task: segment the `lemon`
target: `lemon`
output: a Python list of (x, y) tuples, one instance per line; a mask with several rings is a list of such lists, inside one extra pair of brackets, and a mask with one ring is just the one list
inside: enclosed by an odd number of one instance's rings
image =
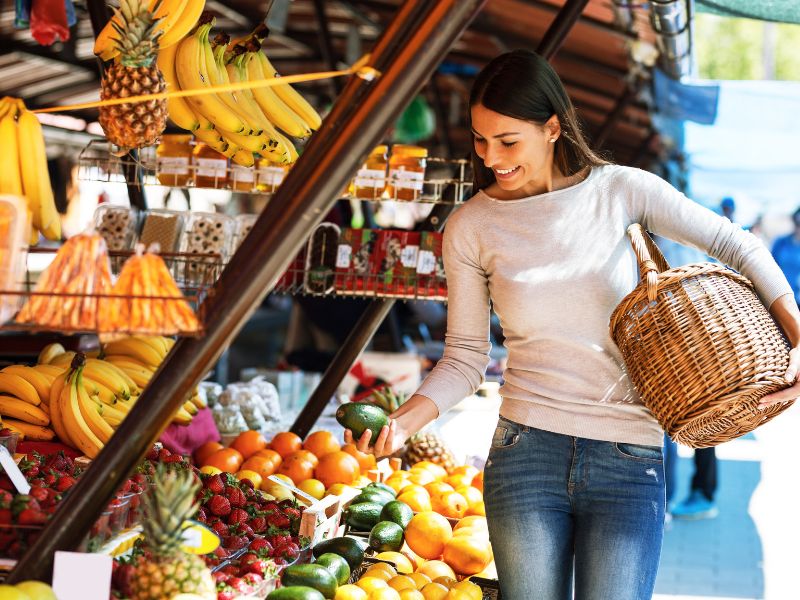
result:
[(398, 573), (409, 574), (413, 572), (414, 568), (409, 558), (399, 552), (385, 551), (376, 555), (377, 559), (388, 561), (394, 563), (396, 566)]
[(406, 589), (416, 589), (416, 584), (414, 580), (410, 577), (406, 575), (398, 575), (387, 581), (389, 587), (399, 592)]
[(262, 476), (258, 473), (251, 470), (245, 469), (239, 471), (235, 474), (236, 478), (241, 481), (241, 480), (246, 479), (250, 480), (255, 488), (260, 488), (263, 480)]
[(204, 466), (199, 469), (201, 473), (209, 475), (213, 475), (222, 473), (223, 472), (219, 469), (215, 467), (209, 465), (205, 465), (207, 466)]
[(427, 584), (420, 590), (425, 600), (442, 600), (447, 596), (449, 589), (443, 585), (435, 582)]
[(56, 596), (51, 587), (48, 585), (39, 581), (30, 580), (18, 583), (15, 587), (26, 594), (32, 600), (57, 600)]
[(368, 600), (401, 600), (399, 593), (395, 590), (389, 587), (381, 589), (375, 590), (368, 595)]
[(316, 479), (306, 479), (297, 486), (300, 490), (318, 500), (324, 497), (325, 493), (325, 487), (323, 483)]
[(24, 592), (20, 590), (13, 586), (5, 585), (0, 585), (0, 600), (31, 600), (31, 597)]
[(388, 584), (384, 579), (376, 577), (370, 576), (364, 576), (358, 581), (356, 585), (363, 590), (368, 593), (370, 593), (375, 590), (384, 588), (388, 588)]
[(338, 587), (333, 600), (367, 600), (369, 594), (361, 588), (353, 584), (349, 584)]

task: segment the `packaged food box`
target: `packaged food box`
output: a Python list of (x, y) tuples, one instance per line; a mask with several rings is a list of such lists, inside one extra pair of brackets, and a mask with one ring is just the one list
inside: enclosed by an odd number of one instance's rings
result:
[(339, 241), (336, 257), (336, 273), (334, 285), (338, 294), (353, 294), (370, 291), (374, 292), (376, 287), (375, 276), (376, 247), (378, 243), (378, 232), (368, 229), (356, 229), (348, 228), (343, 231)]
[(181, 240), (180, 251), (187, 255), (214, 255), (212, 256), (185, 257), (185, 265), (178, 277), (185, 282), (191, 284), (212, 284), (220, 274), (222, 265), (228, 260), (234, 239), (236, 227), (236, 222), (231, 216), (213, 213), (194, 212), (188, 214), (183, 236)]
[(443, 234), (439, 232), (421, 232), (419, 252), (417, 267), (417, 287), (419, 295), (431, 299), (447, 299), (447, 289), (443, 259), (443, 251), (442, 246)]
[[(19, 196), (7, 195), (0, 195), (0, 292), (21, 292), (25, 283), (26, 266), (28, 243), (28, 234), (30, 230), (30, 221), (26, 201)], [(23, 300), (23, 296), (15, 294), (0, 294), (0, 323), (10, 319), (19, 309)]]
[(304, 287), (307, 292), (315, 294), (325, 294), (334, 291), (334, 275), (336, 266), (337, 252), (341, 231), (339, 227), (332, 223), (322, 223), (315, 228), (307, 244), (304, 280)]
[(377, 292), (384, 295), (407, 297), (416, 297), (416, 281), (420, 239), (420, 232), (397, 230), (384, 230), (379, 232), (378, 244), (377, 267)]
[(138, 241), (148, 247), (152, 244), (157, 243), (161, 252), (170, 253), (176, 252), (184, 224), (184, 213), (163, 209), (154, 209), (148, 211), (144, 214), (142, 230)]
[(249, 233), (258, 218), (259, 215), (255, 214), (244, 214), (235, 216), (236, 228), (234, 240), (234, 252), (238, 249), (242, 242)]

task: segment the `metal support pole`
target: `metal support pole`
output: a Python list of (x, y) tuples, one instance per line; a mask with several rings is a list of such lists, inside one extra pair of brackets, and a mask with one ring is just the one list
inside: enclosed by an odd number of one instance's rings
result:
[(537, 52), (547, 59), (551, 59), (556, 53), (563, 43), (569, 32), (580, 17), (589, 0), (567, 0), (544, 35), (537, 48)]
[(207, 317), (204, 338), (181, 338), (169, 353), (118, 430), (70, 492), (35, 543), (31, 546), (9, 576), (9, 584), (29, 579), (50, 580), (55, 551), (74, 549), (101, 513), (109, 499), (169, 423), (173, 415), (279, 279), (313, 227), (320, 222), (353, 173), (415, 94), (486, 0), (406, 0), (373, 49), (370, 65), (383, 74), (372, 82), (353, 76), (333, 109), (273, 197), (268, 211), (263, 211), (204, 303)]
[(635, 90), (630, 86), (626, 85), (625, 89), (618, 99), (612, 111), (604, 122), (596, 136), (595, 140), (595, 144), (598, 148), (602, 147), (618, 121), (619, 121), (628, 105), (632, 102), (635, 97)]
[[(316, 388), (291, 427), (291, 431), (304, 439), (316, 422), (338, 387), (351, 368), (357, 358), (361, 354), (391, 310), (395, 303), (395, 299), (383, 299), (375, 301), (368, 306), (334, 357)], [(455, 209), (455, 205), (443, 205), (436, 205), (426, 221), (416, 228), (419, 231), (434, 231), (441, 230), (448, 216)]]

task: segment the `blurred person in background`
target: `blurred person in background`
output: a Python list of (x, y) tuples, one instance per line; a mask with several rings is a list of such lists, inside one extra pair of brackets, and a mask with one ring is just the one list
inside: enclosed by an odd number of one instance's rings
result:
[(784, 273), (793, 290), (796, 302), (800, 305), (800, 207), (793, 213), (792, 218), (794, 226), (794, 231), (790, 234), (776, 239), (772, 248), (773, 257)]

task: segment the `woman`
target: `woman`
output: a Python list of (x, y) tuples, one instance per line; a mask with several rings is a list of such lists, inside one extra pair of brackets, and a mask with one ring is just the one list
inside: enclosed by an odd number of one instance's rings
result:
[[(691, 201), (658, 177), (640, 170), (609, 164), (592, 152), (579, 129), (575, 111), (560, 80), (546, 61), (531, 52), (515, 51), (496, 58), (477, 76), (470, 98), (477, 194), (451, 217), (445, 230), (444, 256), (449, 292), (448, 326), (445, 355), (412, 398), (394, 414), (370, 450), (378, 455), (394, 453), (410, 436), (479, 387), (488, 362), (490, 305), (502, 323), (509, 355), (499, 419), (485, 470), (485, 504), (502, 594), (507, 600), (568, 600), (584, 600), (641, 600), (652, 597), (662, 541), (665, 501), (661, 429), (633, 389), (625, 373), (621, 355), (609, 335), (609, 318), (615, 306), (638, 284), (637, 264), (625, 229), (637, 221), (655, 233), (702, 250), (746, 275), (796, 348), (800, 337), (800, 316), (789, 285), (769, 253), (757, 239), (721, 217)], [(763, 399), (765, 405), (800, 395), (798, 386)], [(786, 378), (795, 381), (800, 357), (795, 348)], [(357, 442), (361, 451), (369, 450), (369, 431)]]

